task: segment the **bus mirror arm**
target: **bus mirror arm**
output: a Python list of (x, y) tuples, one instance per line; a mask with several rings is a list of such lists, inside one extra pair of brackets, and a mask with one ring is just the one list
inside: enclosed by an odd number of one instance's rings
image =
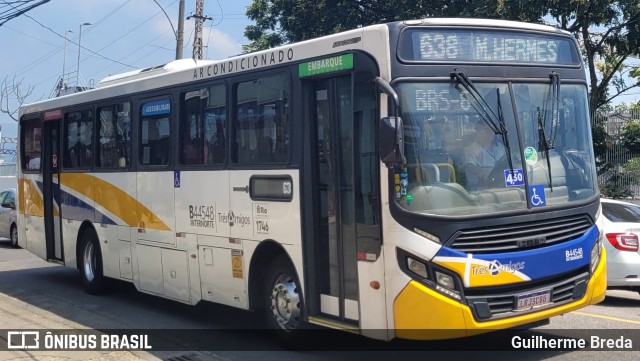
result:
[(377, 77), (373, 80), (379, 89), (390, 97), (393, 103), (393, 117), (385, 117), (381, 119), (379, 129), (379, 140), (381, 161), (389, 167), (396, 165), (402, 165), (404, 162), (404, 129), (402, 119), (398, 116), (399, 112), (399, 99), (397, 94), (390, 84), (382, 78)]
[(387, 81), (380, 77), (375, 77), (374, 81), (378, 88), (384, 93), (388, 95), (392, 99), (393, 103), (393, 114), (396, 118), (398, 115), (399, 103), (399, 99), (397, 94), (390, 84)]
[(404, 164), (404, 141), (403, 120), (399, 117), (383, 117), (379, 124), (379, 148), (381, 160), (384, 163), (389, 167), (396, 165), (400, 165)]

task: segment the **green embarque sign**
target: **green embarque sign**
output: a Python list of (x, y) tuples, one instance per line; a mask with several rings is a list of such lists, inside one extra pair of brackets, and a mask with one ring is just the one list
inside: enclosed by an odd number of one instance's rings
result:
[(345, 54), (338, 56), (312, 61), (299, 64), (299, 77), (305, 77), (310, 76), (343, 70), (353, 69), (353, 54)]

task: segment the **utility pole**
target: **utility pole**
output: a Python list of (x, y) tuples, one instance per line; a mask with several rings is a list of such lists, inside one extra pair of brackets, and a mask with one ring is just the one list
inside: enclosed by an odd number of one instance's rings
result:
[(195, 18), (195, 33), (193, 47), (193, 59), (203, 59), (203, 53), (202, 49), (203, 47), (202, 38), (203, 22), (206, 20), (212, 20), (212, 18), (203, 15), (204, 9), (204, 0), (196, 0), (196, 10), (195, 15), (189, 17), (186, 19)]
[(176, 36), (177, 36), (176, 53), (176, 60), (183, 59), (184, 26), (184, 17), (185, 1), (181, 0), (179, 2), (179, 13), (178, 30)]

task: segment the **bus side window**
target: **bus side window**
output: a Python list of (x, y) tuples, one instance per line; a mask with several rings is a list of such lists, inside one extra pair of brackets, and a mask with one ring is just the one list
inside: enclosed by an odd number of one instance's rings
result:
[(93, 119), (91, 110), (86, 110), (82, 111), (76, 111), (65, 114), (65, 122), (63, 140), (63, 167), (70, 169), (88, 169), (92, 167), (93, 151)]
[(124, 102), (113, 106), (103, 107), (98, 109), (99, 120), (97, 125), (98, 145), (97, 149), (96, 166), (103, 168), (125, 168), (129, 166), (130, 162), (130, 149), (131, 145), (130, 132), (131, 127), (130, 120), (130, 103)]
[(237, 112), (235, 118), (235, 143), (233, 147), (234, 161), (248, 164), (271, 163), (284, 161), (288, 159), (289, 145), (289, 119), (288, 115), (289, 107), (289, 77), (285, 74), (269, 76), (246, 82), (240, 83), (236, 86)]
[(41, 135), (41, 122), (39, 118), (22, 121), (21, 125), (22, 129), (20, 145), (21, 158), (22, 162), (22, 170), (27, 170), (36, 171), (40, 169)]
[(226, 90), (223, 84), (186, 92), (181, 94), (181, 112), (179, 122), (180, 164), (187, 165), (207, 165), (223, 163), (225, 157), (225, 137), (224, 124), (226, 117)]
[(171, 160), (171, 124), (170, 120), (171, 114), (171, 100), (166, 97), (163, 99), (147, 102), (142, 104), (140, 108), (139, 135), (138, 161), (140, 165), (168, 165)]

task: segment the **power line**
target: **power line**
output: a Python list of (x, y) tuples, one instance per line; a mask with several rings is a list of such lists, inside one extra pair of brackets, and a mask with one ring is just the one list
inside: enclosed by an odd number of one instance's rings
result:
[[(114, 62), (127, 67), (133, 68), (135, 69), (136, 68), (132, 66), (107, 57), (95, 52), (92, 50), (85, 47), (70, 39), (67, 39), (68, 41), (93, 54), (97, 56), (106, 60)], [(51, 32), (61, 38), (66, 38), (62, 35), (61, 35), (49, 27), (43, 24), (37, 20), (27, 14), (24, 14), (24, 15), (38, 24)]]
[(0, 12), (0, 26), (13, 19), (33, 9), (50, 1), (51, 0), (41, 0), (34, 4), (28, 5), (37, 0), (18, 0), (9, 2), (5, 0), (1, 0), (5, 5), (0, 7), (0, 9), (5, 8), (9, 9)]
[(58, 45), (56, 44), (51, 43), (41, 39), (29, 34), (27, 34), (11, 27), (6, 25), (5, 24), (5, 28), (15, 32), (24, 36), (29, 37), (36, 40), (48, 45), (55, 46), (53, 47), (58, 47)]

